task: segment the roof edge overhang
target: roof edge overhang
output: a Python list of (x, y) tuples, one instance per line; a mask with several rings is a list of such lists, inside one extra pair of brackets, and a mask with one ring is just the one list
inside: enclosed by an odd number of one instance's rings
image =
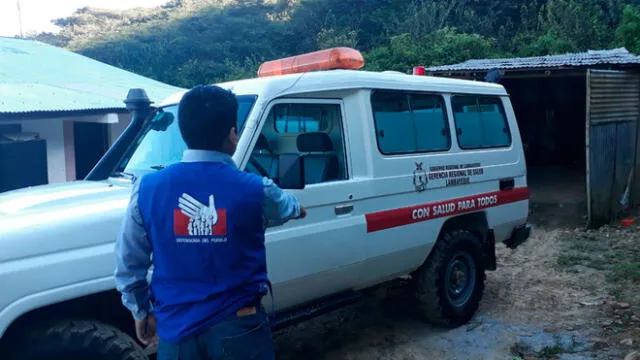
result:
[[(640, 64), (597, 64), (599, 65), (587, 66), (546, 67), (524, 68), (502, 68), (496, 67), (500, 70), (505, 72), (504, 78), (522, 76), (560, 76), (574, 74), (584, 74), (588, 69), (611, 70), (629, 70), (640, 71)], [(462, 69), (432, 70), (426, 69), (426, 75), (435, 76), (458, 77), (465, 78), (483, 76), (494, 68), (481, 68), (477, 69)]]
[(123, 108), (108, 108), (90, 109), (68, 110), (53, 110), (35, 111), (13, 112), (4, 112), (0, 111), (0, 122), (5, 121), (28, 120), (33, 120), (47, 118), (45, 119), (64, 118), (82, 116), (102, 115), (115, 113), (117, 114), (128, 113), (127, 108), (121, 107)]

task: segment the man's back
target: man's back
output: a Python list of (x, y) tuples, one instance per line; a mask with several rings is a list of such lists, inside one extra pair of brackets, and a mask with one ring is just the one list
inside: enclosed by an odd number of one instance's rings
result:
[[(242, 359), (274, 359), (274, 353), (267, 313), (261, 306), (261, 300), (269, 286), (265, 253), (264, 224), (282, 224), (292, 219), (305, 217), (306, 212), (293, 196), (284, 192), (269, 179), (239, 171), (232, 159), (238, 142), (237, 127), (238, 102), (233, 93), (215, 86), (198, 86), (185, 93), (180, 102), (178, 123), (182, 137), (188, 147), (181, 162), (145, 176), (134, 185), (130, 201), (116, 245), (116, 267), (114, 274), (117, 288), (122, 294), (122, 301), (134, 316), (137, 338), (147, 346), (159, 340), (158, 359), (190, 360), (227, 358)], [(151, 265), (154, 269), (151, 284), (146, 279)]]
[(262, 206), (263, 181), (260, 177), (239, 170), (223, 162), (184, 162), (170, 166), (163, 170), (143, 177), (139, 186), (139, 203), (142, 219), (153, 248), (154, 271), (151, 286), (155, 314), (159, 321), (158, 334), (168, 340), (183, 338), (230, 315), (240, 308), (250, 304), (259, 305), (258, 293), (265, 293), (267, 288)]

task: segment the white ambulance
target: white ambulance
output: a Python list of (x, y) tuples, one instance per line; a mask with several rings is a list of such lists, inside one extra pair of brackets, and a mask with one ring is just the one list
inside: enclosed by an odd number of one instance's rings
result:
[[(358, 299), (360, 291), (407, 274), (425, 320), (445, 326), (458, 326), (472, 319), (482, 297), (486, 270), (496, 270), (495, 244), (515, 248), (529, 238), (526, 168), (520, 135), (508, 94), (497, 84), (383, 72), (360, 71), (365, 62), (357, 50), (336, 48), (263, 63), (257, 78), (220, 84), (238, 95), (240, 140), (234, 160), (241, 169), (269, 177), (293, 193), (308, 210), (307, 218), (267, 229), (268, 272), (274, 286), (274, 302), (265, 297), (265, 308), (277, 307), (277, 326), (283, 326)], [(182, 94), (176, 94), (153, 108), (142, 90), (132, 90), (126, 102), (134, 117), (130, 126), (85, 180), (29, 188), (0, 194), (0, 359), (88, 358), (110, 360), (146, 359), (148, 355), (133, 339), (133, 322), (114, 288), (114, 244), (128, 200), (133, 180), (180, 160), (185, 147), (177, 125), (177, 110)]]

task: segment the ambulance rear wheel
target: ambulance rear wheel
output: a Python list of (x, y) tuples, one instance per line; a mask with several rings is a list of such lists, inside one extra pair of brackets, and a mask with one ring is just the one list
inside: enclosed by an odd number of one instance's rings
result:
[(96, 322), (79, 320), (81, 321), (65, 321), (42, 327), (25, 337), (18, 352), (13, 359), (18, 360), (149, 360), (143, 350), (131, 337), (112, 326)]
[(456, 327), (468, 323), (473, 317), (479, 306), (484, 291), (485, 273), (483, 261), (481, 242), (473, 233), (463, 230), (455, 230), (441, 235), (431, 253), (423, 265), (413, 275), (414, 292), (419, 304), (421, 312), (428, 321), (439, 326), (450, 327)]

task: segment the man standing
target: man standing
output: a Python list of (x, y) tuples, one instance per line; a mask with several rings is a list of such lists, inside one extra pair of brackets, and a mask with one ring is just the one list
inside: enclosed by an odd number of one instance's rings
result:
[[(267, 275), (264, 236), (265, 223), (280, 224), (292, 219), (305, 217), (306, 213), (294, 197), (278, 188), (271, 180), (238, 170), (231, 157), (237, 145), (237, 101), (233, 93), (216, 86), (198, 86), (185, 93), (179, 105), (178, 122), (182, 137), (187, 145), (182, 161), (143, 177), (134, 184), (130, 202), (116, 246), (117, 264), (115, 276), (118, 291), (122, 293), (123, 304), (133, 313), (138, 338), (145, 345), (153, 344), (159, 336), (158, 360), (243, 359), (275, 359), (268, 316), (260, 304), (270, 285)], [(147, 272), (153, 263), (152, 284), (147, 283)]]

